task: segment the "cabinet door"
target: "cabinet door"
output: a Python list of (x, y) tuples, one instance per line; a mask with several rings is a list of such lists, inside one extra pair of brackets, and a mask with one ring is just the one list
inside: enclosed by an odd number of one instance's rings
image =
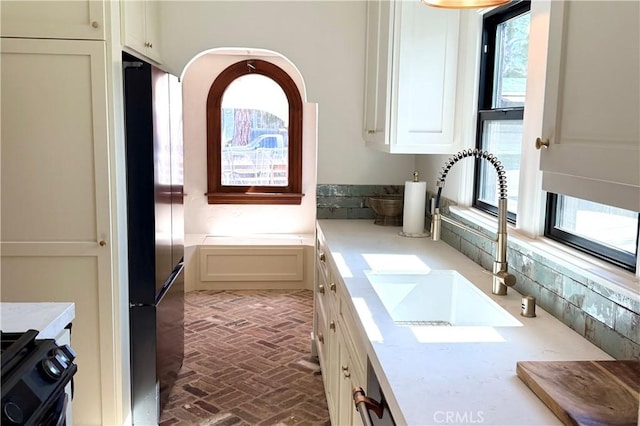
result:
[(114, 346), (117, 295), (112, 282), (112, 239), (108, 140), (105, 42), (25, 39), (1, 39), (1, 138), (2, 142), (1, 171), (1, 264), (2, 302), (75, 302), (76, 314), (73, 329), (73, 348), (78, 354), (77, 362), (80, 373), (75, 378), (75, 394), (73, 402), (73, 417), (76, 424), (116, 424), (116, 350)]
[[(548, 28), (531, 27), (533, 31), (548, 31), (548, 43), (543, 122), (541, 137), (549, 140), (550, 146), (540, 152), (540, 167), (543, 172), (543, 188), (548, 191), (566, 194), (635, 211), (640, 207), (640, 129), (638, 125), (640, 114), (640, 60), (640, 2), (591, 2), (571, 1), (567, 2), (550, 2), (549, 10), (540, 10), (544, 5), (532, 5), (532, 13), (548, 21)], [(541, 106), (527, 104), (524, 111)], [(524, 142), (533, 145), (535, 140), (528, 140)]]
[(339, 331), (339, 344), (340, 348), (339, 355), (339, 362), (336, 366), (336, 375), (338, 382), (337, 386), (339, 395), (338, 414), (338, 424), (348, 426), (352, 424), (351, 407), (354, 406), (350, 394), (353, 388), (351, 385), (350, 359), (344, 340), (342, 333), (342, 328)]
[(36, 1), (24, 1), (1, 1), (0, 6), (0, 14), (1, 18), (0, 33), (3, 37), (48, 38), (71, 39), (90, 39), (105, 40), (105, 6), (103, 0)]
[(145, 18), (146, 8), (145, 1), (139, 0), (129, 0), (121, 2), (121, 15), (123, 32), (122, 36), (124, 44), (140, 53), (145, 54), (146, 49)]
[[(328, 334), (327, 319), (329, 316), (333, 316), (333, 312), (327, 292), (329, 291), (329, 272), (323, 260), (321, 260), (325, 255), (318, 254), (315, 262), (315, 266), (314, 315), (315, 320), (314, 325), (314, 333), (316, 344), (316, 350), (325, 383), (327, 383), (327, 376), (329, 359), (329, 353), (328, 349), (332, 340)], [(322, 246), (318, 240), (318, 251), (322, 254)]]
[(146, 9), (145, 10), (145, 31), (147, 44), (146, 55), (157, 62), (161, 63), (161, 57), (159, 37), (159, 2), (151, 0), (145, 2)]
[(388, 0), (368, 0), (367, 6), (366, 52), (365, 73), (365, 91), (363, 137), (365, 141), (382, 145), (388, 145), (388, 133), (389, 110), (388, 106), (391, 84), (390, 78), (391, 58), (391, 35), (393, 28), (393, 10), (392, 3)]
[(122, 37), (126, 46), (147, 57), (159, 63), (161, 60), (158, 31), (159, 9), (159, 5), (157, 1), (136, 0), (121, 0), (122, 22)]
[(413, 2), (398, 0), (369, 0), (367, 4), (367, 16), (364, 117), (363, 136), (368, 146), (387, 152), (404, 154), (425, 153), (451, 153), (455, 151), (454, 136), (454, 123), (461, 11), (428, 7), (417, 1)]
[(362, 424), (360, 415), (355, 406), (352, 393), (353, 389), (357, 386), (365, 387), (365, 380), (359, 368), (354, 359), (354, 354), (349, 341), (349, 337), (343, 324), (341, 322), (338, 332), (339, 348), (339, 363), (337, 371), (339, 400), (338, 407), (338, 424), (348, 426)]
[(395, 138), (393, 151), (400, 153), (450, 153), (454, 151), (453, 140), (457, 69), (460, 11), (427, 7), (419, 2), (396, 1), (393, 79), (396, 88), (393, 92), (391, 134)]
[(327, 398), (328, 409), (332, 424), (341, 424), (338, 418), (339, 414), (340, 396), (340, 371), (339, 367), (340, 361), (341, 347), (337, 329), (337, 321), (332, 311), (327, 318), (327, 329), (325, 339), (327, 350), (327, 359), (326, 366), (327, 372), (325, 376), (325, 391)]

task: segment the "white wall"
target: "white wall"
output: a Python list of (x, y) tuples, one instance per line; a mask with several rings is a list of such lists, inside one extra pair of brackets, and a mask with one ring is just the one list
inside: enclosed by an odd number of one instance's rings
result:
[[(169, 71), (179, 76), (188, 62), (199, 53), (217, 47), (246, 47), (268, 49), (282, 54), (298, 67), (305, 81), (308, 101), (318, 103), (318, 183), (367, 184), (403, 184), (414, 168), (414, 155), (389, 155), (366, 148), (361, 136), (363, 107), (366, 4), (362, 1), (263, 1), (161, 1), (161, 32), (163, 65)], [(194, 142), (185, 137), (186, 149)]]
[[(295, 69), (286, 59), (276, 56), (262, 56), (261, 52), (247, 56), (214, 51), (200, 56), (188, 65), (182, 78), (184, 154), (185, 226), (186, 234), (237, 235), (259, 233), (313, 233), (315, 228), (316, 206), (316, 189), (317, 113), (315, 104), (305, 103), (304, 86)], [(217, 76), (231, 64), (250, 58), (258, 58), (272, 62), (288, 72), (297, 85), (303, 101), (303, 165), (302, 192), (305, 194), (300, 205), (245, 205), (209, 204), (205, 195), (207, 191), (207, 155), (206, 108), (209, 89)]]

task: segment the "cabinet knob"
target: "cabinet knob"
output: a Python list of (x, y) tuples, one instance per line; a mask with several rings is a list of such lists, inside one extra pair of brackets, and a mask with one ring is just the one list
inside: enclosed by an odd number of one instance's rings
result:
[(323, 262), (327, 261), (326, 260), (326, 256), (324, 252), (320, 252), (322, 253), (319, 253), (319, 260)]
[(91, 23), (91, 25), (92, 27), (97, 29), (99, 27), (99, 23), (97, 21), (93, 20)]
[(335, 321), (331, 321), (329, 325), (329, 328), (334, 331), (335, 331), (336, 327)]
[(149, 43), (149, 48), (153, 48), (153, 44), (151, 43)]
[(324, 337), (322, 332), (319, 332), (318, 335), (318, 341), (322, 344), (324, 344)]
[(544, 147), (545, 149), (549, 147), (550, 143), (548, 139), (542, 139), (538, 137), (535, 142), (535, 148), (539, 150)]
[(318, 287), (318, 292), (322, 294), (326, 293), (325, 292), (325, 288), (323, 284), (319, 284)]
[(334, 292), (336, 292), (336, 284), (332, 282), (331, 284), (330, 282), (330, 290)]
[(105, 247), (107, 244), (105, 240), (101, 240), (100, 242), (99, 240), (99, 244), (101, 247)]
[(344, 378), (349, 378), (350, 376), (350, 374), (348, 366), (343, 366), (341, 367), (342, 369)]

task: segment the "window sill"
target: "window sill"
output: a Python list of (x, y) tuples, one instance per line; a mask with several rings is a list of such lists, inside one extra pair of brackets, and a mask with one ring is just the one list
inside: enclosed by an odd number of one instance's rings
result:
[(265, 205), (300, 205), (304, 194), (302, 193), (270, 193), (247, 192), (243, 193), (205, 193), (208, 200), (208, 204), (242, 204)]
[[(508, 224), (508, 242), (543, 257), (551, 259), (559, 265), (580, 275), (612, 291), (631, 298), (637, 299), (640, 294), (640, 279), (632, 273), (544, 237), (531, 238), (517, 231), (515, 226)], [(489, 234), (496, 235), (497, 221), (495, 217), (475, 209), (456, 206), (452, 206), (448, 209), (457, 216), (480, 227)]]

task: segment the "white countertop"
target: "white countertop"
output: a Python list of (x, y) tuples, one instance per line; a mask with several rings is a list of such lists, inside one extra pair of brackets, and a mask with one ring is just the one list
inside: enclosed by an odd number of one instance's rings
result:
[(38, 338), (43, 339), (56, 338), (59, 334), (75, 317), (75, 307), (74, 303), (0, 303), (0, 329), (4, 332), (23, 332), (29, 329), (39, 330)]
[[(491, 296), (492, 277), (490, 273), (445, 243), (432, 241), (428, 238), (411, 238), (399, 236), (400, 227), (375, 226), (371, 220), (319, 220), (319, 225), (325, 237), (332, 259), (340, 271), (351, 299), (353, 311), (358, 313), (360, 333), (368, 338), (364, 339), (367, 352), (396, 422), (413, 426), (447, 424), (520, 425), (561, 425), (555, 416), (516, 375), (516, 361), (613, 359), (604, 352), (537, 306), (535, 319), (520, 316), (522, 295), (510, 288), (506, 296)], [(449, 327), (411, 327), (395, 325), (364, 274), (365, 270), (448, 270), (458, 271), (523, 324), (517, 327), (471, 327), (471, 333)]]

